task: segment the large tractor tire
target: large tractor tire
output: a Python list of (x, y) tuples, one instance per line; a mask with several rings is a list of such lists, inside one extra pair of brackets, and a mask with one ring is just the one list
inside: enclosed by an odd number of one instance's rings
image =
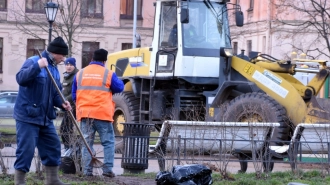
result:
[(268, 95), (262, 93), (252, 92), (254, 93), (249, 93), (241, 95), (230, 101), (226, 107), (223, 117), (223, 121), (230, 122), (275, 122), (281, 125), (275, 130), (273, 139), (281, 141), (288, 141), (290, 138), (290, 127), (289, 120), (286, 115), (286, 111), (285, 108)]
[[(116, 137), (117, 136), (123, 136), (124, 125), (121, 123), (128, 123), (139, 122), (139, 108), (140, 102), (139, 98), (136, 98), (134, 94), (131, 92), (121, 92), (123, 93), (114, 94), (113, 96), (113, 100), (116, 104), (115, 108), (114, 117), (114, 122), (113, 124)], [(123, 148), (123, 140), (122, 138), (118, 138), (117, 140), (116, 138), (116, 147), (115, 149), (116, 153), (121, 153)]]
[[(282, 106), (272, 98), (266, 94), (262, 93), (252, 92), (254, 93), (248, 93), (237, 97), (229, 102), (226, 107), (223, 116), (223, 121), (228, 122), (275, 122), (281, 125), (275, 129), (272, 139), (278, 142), (271, 142), (272, 145), (283, 145), (284, 143), (280, 141), (288, 141), (290, 138), (290, 127), (289, 120), (286, 115), (286, 109)], [(265, 171), (272, 171), (274, 166), (274, 162), (264, 162), (263, 165)], [(245, 172), (247, 168), (247, 163), (245, 158), (239, 158), (241, 167), (241, 172)], [(269, 155), (268, 146), (267, 144), (264, 149), (263, 156), (264, 158), (268, 159)]]

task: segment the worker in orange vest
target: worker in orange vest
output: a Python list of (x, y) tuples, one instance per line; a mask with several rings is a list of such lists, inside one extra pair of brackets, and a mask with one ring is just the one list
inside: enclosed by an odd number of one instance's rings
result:
[[(112, 125), (115, 105), (112, 99), (113, 93), (119, 93), (123, 91), (124, 87), (123, 81), (119, 79), (113, 71), (106, 69), (104, 65), (107, 59), (108, 52), (103, 49), (99, 49), (94, 52), (93, 59), (88, 66), (79, 71), (74, 78), (74, 82), (72, 86), (72, 97), (76, 102), (76, 112), (77, 120), (81, 122), (81, 129), (84, 136), (89, 136), (85, 139), (94, 153), (93, 147), (95, 132), (99, 134), (102, 146), (104, 147), (104, 155), (103, 176), (112, 177), (116, 177), (112, 170), (114, 162), (115, 143), (114, 130)], [(85, 145), (82, 148), (82, 156), (83, 174), (86, 176), (93, 176), (93, 168), (91, 162), (91, 157)]]

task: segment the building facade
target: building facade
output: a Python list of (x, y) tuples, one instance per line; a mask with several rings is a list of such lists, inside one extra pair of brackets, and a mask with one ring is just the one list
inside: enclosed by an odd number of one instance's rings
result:
[[(254, 51), (270, 55), (278, 59), (283, 59), (287, 60), (291, 58), (291, 53), (295, 51), (298, 55), (304, 53), (311, 58), (329, 60), (329, 55), (324, 55), (314, 49), (318, 48), (324, 51), (329, 50), (325, 47), (326, 41), (319, 36), (319, 30), (315, 29), (312, 25), (298, 26), (291, 26), (288, 24), (297, 25), (302, 23), (306, 23), (310, 20), (315, 19), (321, 22), (321, 18), (322, 12), (315, 13), (316, 11), (311, 4), (311, 0), (303, 0), (299, 1), (293, 0), (231, 0), (232, 3), (239, 4), (244, 15), (244, 26), (242, 27), (231, 26), (231, 36), (234, 53), (240, 54), (242, 49), (247, 56), (250, 51)], [(313, 10), (314, 17), (309, 16), (308, 11), (312, 12)], [(232, 23), (234, 23), (234, 14), (232, 14)], [(294, 9), (301, 8), (300, 12)]]
[[(53, 32), (52, 37), (61, 36), (70, 43), (70, 52), (69, 56), (75, 57), (77, 62), (77, 67), (80, 69), (88, 64), (91, 59), (93, 51), (98, 48), (106, 48), (110, 53), (130, 48), (132, 47), (133, 33), (133, 0), (59, 0), (60, 7), (53, 25)], [(314, 32), (296, 34), (289, 36), (285, 35), (286, 31), (296, 29), (290, 27), (281, 25), (277, 20), (282, 14), (288, 21), (300, 19), (299, 14), (290, 11), (284, 12), (280, 12), (274, 3), (282, 0), (231, 0), (230, 3), (239, 4), (244, 14), (244, 27), (238, 27), (234, 26), (234, 11), (229, 14), (231, 18), (231, 39), (234, 52), (239, 55), (243, 49), (246, 56), (250, 51), (254, 51), (264, 53), (272, 56), (278, 59), (289, 59), (292, 51), (296, 51), (298, 55), (307, 50), (315, 40), (313, 36)], [(48, 30), (49, 26), (45, 14), (44, 5), (48, 0), (33, 1), (35, 0), (0, 0), (0, 90), (16, 90), (18, 86), (15, 79), (15, 75), (22, 65), (25, 59), (35, 54), (35, 49), (45, 49), (48, 43)], [(152, 41), (154, 14), (154, 7), (153, 5), (156, 0), (137, 0), (137, 31), (141, 37), (141, 47), (150, 46)], [(329, 58), (322, 56), (318, 56), (316, 52), (317, 59), (322, 59), (329, 60)], [(60, 72), (64, 72), (64, 65), (59, 65)], [(301, 46), (301, 50), (297, 50), (296, 46)], [(312, 51), (309, 55), (314, 55)]]
[[(131, 48), (133, 41), (133, 0), (73, 0), (69, 1), (63, 0), (53, 1), (60, 5), (55, 21), (53, 24), (52, 39), (60, 35), (68, 42), (70, 51), (69, 56), (76, 58), (77, 68), (80, 69), (88, 65), (92, 57), (93, 52), (99, 48), (103, 48), (109, 51), (109, 53)], [(49, 32), (49, 24), (46, 17), (44, 6), (48, 1), (44, 0), (37, 1), (31, 0), (0, 0), (0, 90), (18, 90), (18, 85), (16, 82), (16, 74), (21, 67), (23, 63), (27, 58), (36, 54), (36, 49), (42, 50), (47, 48)], [(157, 0), (137, 0), (137, 20), (136, 29), (141, 39), (141, 47), (150, 46), (152, 41), (154, 14), (154, 8), (153, 3)], [(59, 65), (58, 67), (61, 73), (64, 72), (64, 65)]]
[[(322, 22), (324, 12), (315, 9), (310, 0), (303, 0), (299, 1), (293, 0), (232, 0), (232, 3), (239, 4), (244, 14), (244, 27), (231, 26), (232, 47), (235, 54), (241, 54), (243, 49), (245, 55), (249, 56), (251, 51), (267, 54), (279, 60), (291, 60), (293, 51), (297, 54), (295, 58), (303, 58), (324, 60), (329, 61), (329, 49), (326, 43), (329, 42), (322, 35), (322, 28), (313, 27), (313, 24), (322, 26), (323, 23), (328, 24), (327, 22)], [(314, 77), (316, 73), (307, 73), (295, 72), (297, 73), (293, 76), (306, 86)], [(318, 96), (322, 98), (328, 98), (330, 89), (327, 88), (329, 81), (327, 80), (325, 85), (321, 90)], [(317, 63), (312, 64), (308, 67), (318, 68)], [(321, 5), (328, 6), (324, 0), (320, 1)], [(329, 32), (326, 25), (324, 32)], [(232, 24), (234, 21), (234, 14), (232, 14)], [(312, 20), (311, 24), (307, 23)], [(324, 11), (328, 10), (325, 7)]]

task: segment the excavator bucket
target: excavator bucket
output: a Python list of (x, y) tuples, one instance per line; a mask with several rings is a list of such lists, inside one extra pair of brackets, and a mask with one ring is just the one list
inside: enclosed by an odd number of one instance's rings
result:
[(307, 114), (305, 118), (305, 123), (329, 123), (330, 121), (330, 112), (327, 110), (330, 110), (330, 99), (312, 97), (309, 104), (308, 105), (307, 110)]

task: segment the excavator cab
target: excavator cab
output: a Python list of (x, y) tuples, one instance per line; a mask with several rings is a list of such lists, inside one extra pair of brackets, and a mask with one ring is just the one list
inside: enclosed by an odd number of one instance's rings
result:
[[(155, 18), (154, 37), (152, 47), (151, 61), (155, 61), (154, 70), (150, 72), (156, 76), (175, 76), (193, 82), (194, 76), (209, 78), (214, 78), (212, 83), (216, 84), (219, 73), (219, 49), (222, 47), (231, 48), (227, 2), (228, 0), (206, 0), (204, 1), (157, 1)], [(236, 23), (239, 27), (243, 25), (243, 14), (237, 5), (233, 5), (236, 7)]]

